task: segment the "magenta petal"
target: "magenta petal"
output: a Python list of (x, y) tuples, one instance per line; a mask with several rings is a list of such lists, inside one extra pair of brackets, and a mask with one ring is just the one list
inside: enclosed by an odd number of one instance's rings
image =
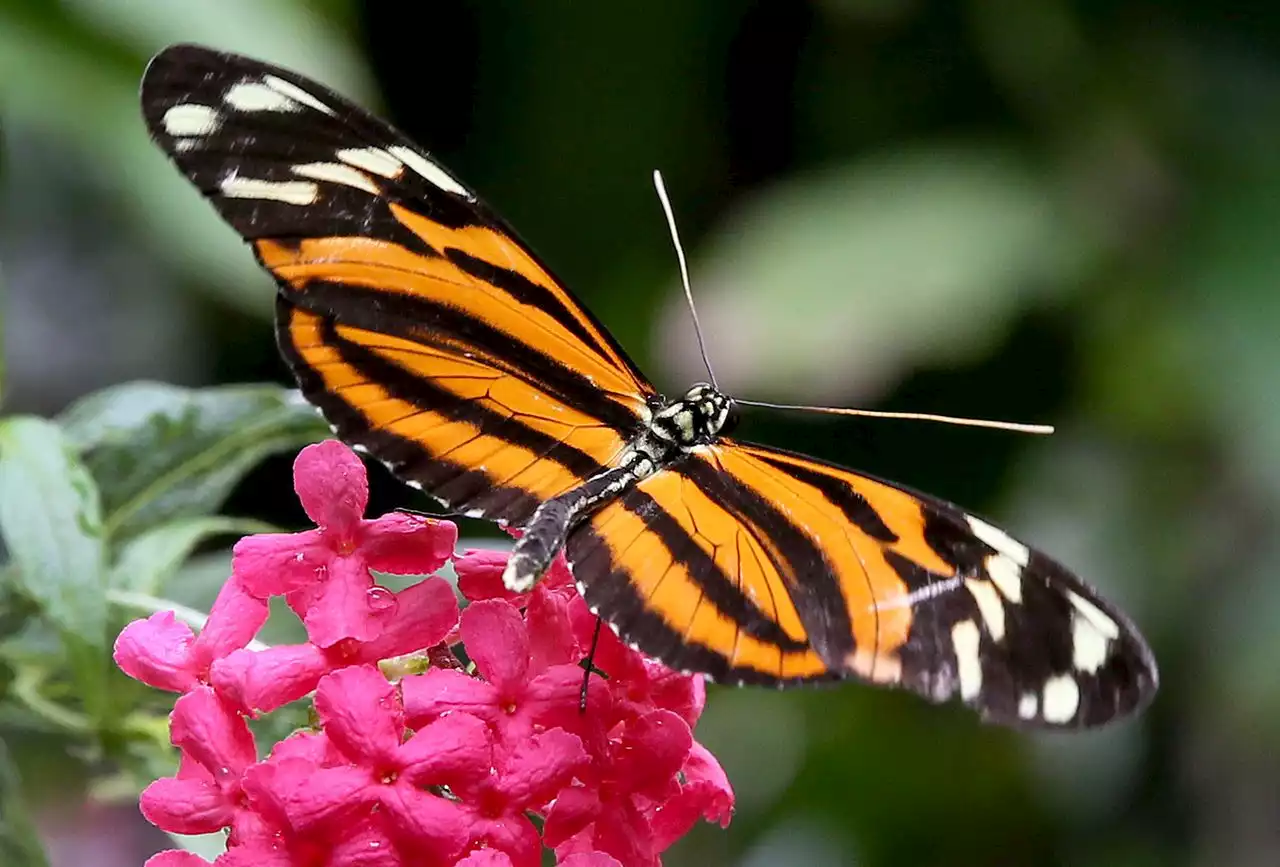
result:
[(581, 786), (576, 786), (561, 791), (547, 813), (544, 829), (544, 839), (547, 846), (557, 848), (591, 824), (601, 814), (602, 804), (598, 793), (595, 789)]
[(462, 711), (492, 721), (498, 713), (498, 696), (493, 686), (456, 670), (448, 669), (432, 669), (422, 674), (403, 678), (400, 684), (406, 719), (410, 727), (418, 728), (450, 711)]
[(343, 640), (369, 641), (379, 636), (389, 615), (394, 616), (394, 610), (375, 610), (370, 604), (369, 592), (373, 586), (373, 578), (360, 558), (356, 556), (334, 558), (330, 563), (325, 577), (321, 582), (301, 591), (308, 598), (300, 607), (292, 597), (288, 601), (295, 610), (301, 607), (309, 641), (323, 648), (327, 648)]
[(149, 857), (142, 867), (208, 867), (209, 863), (192, 853), (182, 850), (166, 850)]
[(357, 654), (360, 660), (369, 662), (409, 653), (438, 644), (446, 638), (458, 624), (459, 613), (456, 595), (448, 582), (440, 578), (429, 578), (396, 594), (397, 607), (394, 615), (383, 624), (383, 631), (378, 637), (361, 645)]
[(669, 791), (689, 755), (694, 740), (687, 723), (672, 711), (656, 710), (629, 722), (623, 735), (622, 742), (614, 756), (614, 775), (633, 793), (661, 798)]
[(529, 661), (529, 649), (526, 625), (515, 607), (500, 600), (484, 600), (470, 604), (461, 615), (460, 631), (467, 653), (475, 663), (481, 675), (507, 697), (521, 693)]
[(151, 783), (142, 793), (139, 799), (140, 810), (148, 821), (165, 831), (173, 833), (194, 834), (213, 833), (231, 824), (234, 806), (214, 782), (171, 778), (161, 778)]
[(208, 618), (195, 641), (192, 650), (202, 667), (207, 667), (211, 662), (247, 645), (256, 635), (266, 621), (269, 613), (267, 600), (249, 594), (234, 577), (224, 583), (213, 605)]
[(402, 867), (404, 862), (389, 836), (383, 830), (382, 823), (371, 817), (351, 827), (342, 829), (342, 834), (335, 840), (327, 864), (344, 867)]
[(455, 863), (455, 867), (513, 867), (511, 859), (505, 852), (493, 849), (477, 849)]
[(514, 814), (495, 819), (476, 821), (471, 828), (472, 837), (478, 839), (489, 847), (506, 853), (515, 867), (540, 867), (541, 861), (542, 845), (537, 830), (528, 818), (520, 814)]
[(594, 852), (582, 852), (571, 854), (557, 861), (558, 867), (624, 867), (619, 861), (606, 853), (592, 851)]
[(330, 664), (323, 651), (311, 644), (278, 646), (259, 651), (239, 650), (215, 662), (211, 669), (210, 678), (215, 690), (246, 712), (269, 712), (312, 691), (322, 676), (330, 670)]
[(510, 552), (487, 549), (470, 549), (454, 560), (454, 564), (459, 592), (469, 601), (474, 602), (491, 599), (499, 599), (521, 605), (528, 594), (517, 594), (507, 590), (501, 579)]
[(196, 686), (199, 680), (190, 663), (190, 646), (194, 637), (193, 631), (187, 624), (177, 621), (172, 610), (154, 613), (145, 620), (136, 620), (127, 625), (116, 639), (113, 656), (117, 665), (130, 677), (154, 687), (177, 692), (184, 692)]
[(304, 447), (294, 461), (294, 486), (306, 513), (325, 533), (327, 537), (351, 541), (366, 509), (368, 498), (367, 474), (364, 465), (349, 447), (333, 439)]
[(568, 784), (576, 771), (588, 762), (589, 758), (580, 739), (576, 736), (560, 729), (551, 729), (518, 744), (500, 765), (495, 785), (506, 797), (509, 810), (537, 809), (553, 799), (564, 786)]
[(226, 703), (219, 699), (210, 687), (200, 686), (177, 699), (171, 716), (170, 729), (171, 742), (186, 754), (209, 770), (220, 785), (229, 778), (238, 778), (245, 768), (257, 760), (255, 741), (245, 720)]
[(695, 742), (683, 770), (684, 782), (677, 793), (666, 800), (650, 813), (650, 823), (653, 833), (655, 847), (661, 852), (689, 831), (699, 818), (727, 827), (732, 817), (734, 794), (727, 778), (714, 756), (701, 745)]
[(415, 785), (455, 785), (489, 778), (492, 761), (491, 735), (488, 726), (479, 718), (463, 713), (452, 713), (419, 729), (397, 752), (396, 761), (404, 778)]
[(451, 522), (398, 512), (394, 512), (375, 519), (366, 521), (361, 525), (359, 547), (371, 569), (392, 574), (430, 574), (435, 572), (452, 558), (457, 539), (457, 526)]
[(376, 796), (376, 788), (367, 769), (353, 766), (319, 768), (304, 759), (285, 758), (260, 763), (246, 770), (243, 782), (243, 789), (251, 804), (274, 823), (298, 833), (306, 833), (327, 827), (339, 827), (353, 816), (366, 809)]
[(470, 834), (470, 820), (462, 806), (438, 796), (407, 786), (382, 786), (379, 800), (398, 841), (407, 849), (423, 851), (427, 863), (451, 863), (467, 844)]
[(374, 664), (346, 668), (329, 674), (322, 678), (316, 690), (315, 708), (324, 726), (325, 733), (334, 746), (353, 761), (378, 766), (390, 765), (404, 733), (404, 714), (394, 686), (388, 682)]
[(527, 629), (530, 639), (531, 671), (538, 672), (552, 665), (577, 663), (582, 655), (573, 632), (569, 609), (570, 601), (565, 591), (552, 589), (540, 582), (532, 591), (526, 610)]
[(322, 578), (326, 567), (333, 554), (324, 544), (317, 530), (291, 534), (258, 534), (242, 538), (234, 545), (232, 566), (233, 580), (239, 581), (246, 592), (263, 599), (276, 595), (291, 593), (314, 583)]

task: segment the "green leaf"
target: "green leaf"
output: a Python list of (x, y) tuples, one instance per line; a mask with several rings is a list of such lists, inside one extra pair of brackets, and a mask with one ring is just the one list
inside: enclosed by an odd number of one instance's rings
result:
[(319, 440), (329, 432), (322, 420), (295, 392), (270, 385), (247, 385), (195, 390), (151, 382), (136, 382), (110, 388), (86, 397), (68, 409), (61, 419), (71, 442), (79, 449), (102, 490), (107, 535), (119, 541), (159, 524), (215, 513), (236, 483), (267, 455)]
[(178, 570), (201, 542), (218, 535), (239, 535), (274, 531), (273, 527), (262, 522), (218, 516), (179, 519), (147, 529), (127, 542), (110, 572), (108, 582), (110, 588), (148, 594), (157, 594)]
[(106, 616), (103, 528), (99, 494), (93, 480), (56, 425), (35, 417), (13, 417), (0, 423), (0, 529), (16, 570), (15, 576), (21, 592), (37, 602), (46, 616), (66, 635), (73, 635), (94, 648), (104, 648)]
[(35, 827), (28, 814), (23, 800), (19, 778), (4, 742), (0, 739), (0, 863), (10, 867), (47, 867), (48, 861)]

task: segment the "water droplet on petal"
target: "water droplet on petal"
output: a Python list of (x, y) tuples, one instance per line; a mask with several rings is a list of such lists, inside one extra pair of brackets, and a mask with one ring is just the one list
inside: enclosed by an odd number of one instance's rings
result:
[(398, 604), (394, 593), (383, 587), (379, 586), (373, 586), (367, 592), (367, 597), (369, 608), (375, 612), (383, 612), (393, 608)]

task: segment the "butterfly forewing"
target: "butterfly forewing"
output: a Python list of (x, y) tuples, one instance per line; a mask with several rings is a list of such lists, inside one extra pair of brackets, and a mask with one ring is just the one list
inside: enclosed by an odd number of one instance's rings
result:
[(848, 470), (789, 453), (723, 440), (647, 480), (597, 513), (569, 539), (569, 555), (586, 600), (640, 648), (671, 664), (732, 682), (785, 683), (848, 678), (907, 688), (938, 702), (957, 696), (992, 721), (1024, 727), (1081, 727), (1096, 725), (1139, 709), (1155, 691), (1157, 674), (1149, 651), (1128, 620), (1059, 564), (950, 504)]
[(174, 46), (154, 58), (144, 78), (141, 101), (152, 136), (243, 238), (278, 282), (277, 338), (306, 396), (319, 406), (343, 438), (366, 449), (451, 507), (486, 517), (520, 523), (539, 502), (569, 490), (610, 464), (644, 425), (653, 391), (611, 337), (478, 197), (396, 130), (329, 90), (297, 74), (249, 59), (193, 46)]

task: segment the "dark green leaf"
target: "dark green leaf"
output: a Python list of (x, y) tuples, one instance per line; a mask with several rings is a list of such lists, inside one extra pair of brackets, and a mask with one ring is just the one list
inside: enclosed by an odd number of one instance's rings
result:
[(0, 739), (0, 863), (9, 867), (47, 867), (48, 861), (35, 827), (26, 810), (17, 771), (13, 765), (4, 741)]
[(22, 593), (37, 602), (46, 616), (66, 634), (75, 635), (94, 648), (104, 646), (106, 617), (103, 529), (98, 491), (91, 476), (54, 423), (31, 417), (13, 417), (0, 424), (0, 528), (15, 568), (13, 574)]
[(86, 397), (68, 409), (61, 419), (70, 440), (80, 451), (102, 490), (107, 534), (116, 539), (128, 538), (158, 523), (207, 515), (217, 510), (235, 484), (265, 456), (315, 441), (326, 435), (327, 429), (316, 413), (292, 391), (269, 385), (236, 386), (197, 390), (150, 382), (137, 382), (110, 388)]

